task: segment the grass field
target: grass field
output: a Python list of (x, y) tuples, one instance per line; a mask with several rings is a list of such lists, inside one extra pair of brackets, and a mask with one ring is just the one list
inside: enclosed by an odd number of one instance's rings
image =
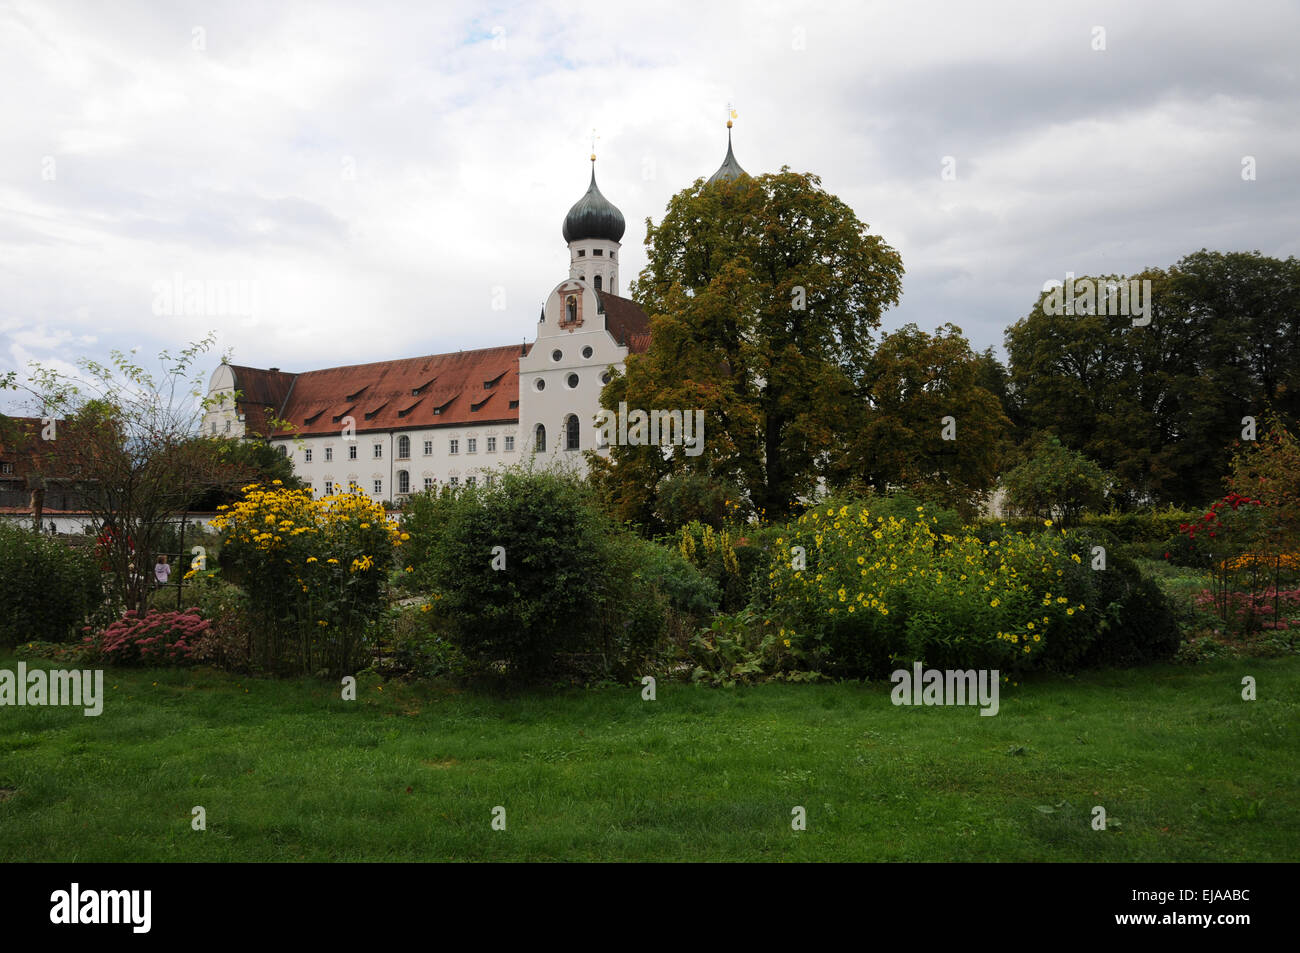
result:
[[(428, 685), (361, 679), (357, 702), (341, 701), (337, 687), (310, 681), (275, 682), (195, 670), (109, 670), (104, 715), (85, 718), (79, 709), (0, 707), (0, 861), (585, 860), (859, 860), (1300, 861), (1300, 657), (1172, 666), (1030, 681), (1002, 694), (1000, 715), (982, 718), (975, 708), (894, 708), (887, 684), (768, 685), (733, 692), (662, 683), (653, 703), (631, 687), (499, 698)], [(1258, 701), (1242, 701), (1240, 681), (1247, 673), (1258, 679)], [(1092, 806), (1105, 806), (1109, 830), (1090, 829)], [(206, 808), (207, 831), (191, 830), (191, 808)], [(791, 830), (793, 807), (807, 809), (807, 831)], [(506, 831), (490, 826), (495, 806), (506, 809)]]

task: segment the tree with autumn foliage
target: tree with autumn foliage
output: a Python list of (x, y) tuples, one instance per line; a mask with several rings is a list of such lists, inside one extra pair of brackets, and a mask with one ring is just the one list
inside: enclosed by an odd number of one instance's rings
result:
[(1280, 415), (1270, 412), (1262, 422), (1261, 432), (1257, 440), (1238, 443), (1232, 461), (1232, 471), (1226, 482), (1233, 492), (1258, 499), (1270, 512), (1268, 522), (1275, 546), (1300, 555), (1300, 442)]
[(999, 397), (982, 385), (984, 366), (956, 325), (946, 324), (931, 335), (911, 323), (884, 337), (858, 377), (854, 394), (855, 412), (840, 423), (846, 438), (844, 452), (835, 471), (835, 483), (853, 488), (864, 485), (879, 493), (905, 487), (920, 498), (956, 508), (963, 516), (972, 517), (997, 478), (1004, 438), (1012, 426)]
[(789, 513), (797, 497), (813, 493), (820, 478), (828, 478), (846, 425), (860, 408), (855, 399), (883, 311), (899, 300), (903, 270), (900, 255), (867, 227), (844, 202), (822, 189), (819, 177), (782, 168), (778, 173), (706, 184), (702, 179), (673, 197), (659, 226), (647, 221), (647, 264), (631, 291), (651, 317), (652, 342), (646, 354), (632, 354), (601, 396), (604, 408), (704, 410), (706, 425), (702, 454), (688, 458), (683, 447), (613, 446), (607, 460), (592, 455), (592, 475), (616, 515), (646, 525), (656, 525), (653, 508), (660, 479), (689, 468), (740, 486), (755, 509), (773, 518)]

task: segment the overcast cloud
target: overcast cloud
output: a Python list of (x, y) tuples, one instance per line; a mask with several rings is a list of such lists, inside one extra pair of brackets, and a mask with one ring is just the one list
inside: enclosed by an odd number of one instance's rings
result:
[[(591, 128), (596, 127), (599, 186), (628, 219), (621, 272), (624, 288), (643, 266), (644, 219), (659, 220), (670, 196), (722, 162), (727, 102), (734, 102), (736, 157), (748, 172), (813, 171), (904, 258), (904, 298), (885, 325), (957, 323), (977, 348), (1001, 344), (1005, 327), (1028, 311), (1044, 282), (1066, 273), (1125, 273), (1167, 264), (1198, 248), (1300, 254), (1300, 144), (1297, 58), (1300, 6), (1293, 3), (622, 3), (204, 3), (0, 3), (0, 370), (140, 346), (143, 355), (180, 346), (214, 328), (237, 362), (295, 370), (503, 344), (531, 338), (542, 299), (568, 272), (560, 221), (587, 186)], [(255, 314), (155, 315), (155, 283), (182, 280), (237, 281), (256, 289)], [(1254, 156), (1257, 179), (1242, 180), (1244, 156)], [(941, 178), (944, 156), (955, 158), (956, 180)], [(1095, 26), (1105, 28), (1105, 51), (1093, 50)]]

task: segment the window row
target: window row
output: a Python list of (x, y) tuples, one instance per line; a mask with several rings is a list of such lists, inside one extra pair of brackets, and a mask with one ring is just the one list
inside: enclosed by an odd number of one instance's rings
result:
[[(411, 439), (405, 435), (398, 438), (397, 447), (397, 459), (409, 459), (411, 455)], [(498, 440), (496, 436), (485, 437), (487, 453), (497, 453)], [(503, 438), (503, 448), (505, 452), (513, 452), (515, 448), (515, 436), (508, 435)], [(465, 438), (466, 453), (476, 453), (478, 449), (478, 438)], [(449, 438), (449, 454), (456, 454), (460, 452), (460, 438)], [(372, 449), (372, 459), (383, 459), (383, 443), (374, 443)], [(423, 440), (423, 454), (430, 457), (433, 453), (433, 440)], [(334, 447), (324, 447), (324, 462), (334, 461)], [(348, 460), (356, 460), (358, 456), (356, 445), (348, 445)], [(304, 462), (309, 463), (313, 462), (314, 452), (312, 448), (305, 448), (304, 453)]]
[[(399, 470), (396, 475), (397, 479), (397, 494), (408, 494), (412, 492), (412, 483), (409, 471)], [(325, 480), (324, 485), (324, 496), (332, 495), (337, 491), (342, 492), (347, 488), (342, 484), (337, 484), (331, 480)], [(377, 478), (372, 481), (373, 495), (382, 496), (384, 491), (382, 479)], [(423, 490), (428, 491), (433, 490), (436, 482), (434, 478), (426, 476), (423, 480)], [(477, 486), (477, 478), (474, 474), (466, 477), (465, 486)], [(448, 478), (448, 485), (455, 487), (460, 485), (459, 477), (452, 476)], [(492, 486), (494, 481), (494, 474), (484, 474), (485, 485)]]

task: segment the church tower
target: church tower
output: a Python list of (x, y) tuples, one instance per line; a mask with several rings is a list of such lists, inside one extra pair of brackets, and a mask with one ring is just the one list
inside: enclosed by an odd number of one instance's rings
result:
[(728, 143), (727, 152), (723, 163), (717, 171), (708, 179), (706, 184), (712, 184), (719, 181), (728, 182), (733, 181), (748, 174), (739, 165), (733, 154), (731, 138), (732, 121), (729, 117), (726, 123)]
[(563, 222), (562, 233), (571, 253), (570, 278), (580, 279), (596, 290), (619, 295), (618, 263), (617, 256), (625, 229), (625, 222), (622, 213), (602, 195), (596, 183), (594, 172), (595, 153), (591, 155), (592, 169), (589, 188), (582, 198), (571, 207)]

